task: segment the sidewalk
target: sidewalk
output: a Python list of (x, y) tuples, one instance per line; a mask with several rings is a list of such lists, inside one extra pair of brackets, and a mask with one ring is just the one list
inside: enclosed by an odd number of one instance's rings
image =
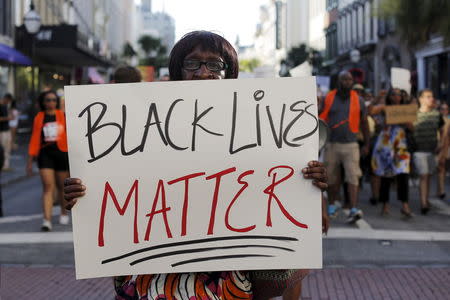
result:
[[(377, 300), (381, 299), (430, 300), (438, 300), (447, 299), (450, 294), (450, 268), (409, 268), (383, 269), (328, 269), (312, 271), (303, 282), (302, 300)], [(74, 268), (70, 267), (39, 267), (9, 266), (2, 265), (0, 272), (0, 299), (71, 299), (113, 299), (113, 284), (111, 278), (100, 278), (85, 280), (75, 280)]]

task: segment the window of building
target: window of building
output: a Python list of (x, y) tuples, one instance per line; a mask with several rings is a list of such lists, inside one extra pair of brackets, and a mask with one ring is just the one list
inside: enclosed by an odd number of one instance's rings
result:
[(333, 22), (326, 30), (326, 55), (327, 59), (332, 59), (338, 55), (338, 51), (337, 24)]
[(12, 37), (12, 0), (0, 0), (0, 35), (3, 35)]

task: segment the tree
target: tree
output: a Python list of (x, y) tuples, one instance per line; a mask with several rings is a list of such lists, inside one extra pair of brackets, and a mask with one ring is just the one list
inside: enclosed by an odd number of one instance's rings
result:
[(239, 67), (240, 71), (249, 72), (253, 72), (253, 70), (257, 67), (261, 65), (261, 61), (260, 60), (256, 58), (251, 58), (253, 59), (246, 59), (240, 60), (239, 65)]
[(437, 34), (443, 36), (445, 44), (450, 44), (450, 19), (448, 15), (450, 11), (450, 0), (430, 0), (426, 1), (422, 0), (383, 0), (380, 4), (380, 13), (381, 17), (390, 18), (394, 19), (403, 37), (411, 47), (415, 47), (419, 46), (427, 42), (432, 34)]
[(150, 35), (142, 35), (138, 40), (138, 42), (141, 48), (145, 54), (147, 56), (151, 56), (152, 52), (155, 51), (157, 52), (162, 45), (161, 44), (161, 40)]
[(137, 55), (136, 51), (134, 49), (129, 42), (126, 42), (123, 47), (122, 56), (126, 58), (131, 58)]
[(291, 48), (288, 53), (287, 56), (287, 63), (290, 67), (294, 67), (299, 65), (306, 61), (308, 58), (310, 54), (310, 49), (304, 44), (300, 44), (299, 46)]
[(149, 35), (143, 35), (138, 39), (138, 43), (143, 52), (144, 52), (145, 56), (139, 60), (139, 65), (149, 65), (153, 66), (157, 69), (164, 67), (168, 65), (167, 48), (162, 44), (160, 39)]

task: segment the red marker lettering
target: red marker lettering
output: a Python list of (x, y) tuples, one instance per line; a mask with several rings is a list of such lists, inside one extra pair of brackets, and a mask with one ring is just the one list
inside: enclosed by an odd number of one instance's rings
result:
[(135, 180), (128, 194), (123, 207), (121, 207), (117, 200), (117, 198), (112, 188), (108, 182), (105, 183), (105, 186), (103, 198), (101, 210), (99, 229), (98, 236), (98, 246), (103, 248), (104, 244), (104, 222), (105, 218), (108, 195), (110, 194), (117, 211), (123, 216), (126, 211), (131, 198), (134, 192), (135, 198), (134, 196), (135, 201), (134, 222), (134, 243), (139, 243), (138, 236), (137, 222), (138, 202), (138, 180)]

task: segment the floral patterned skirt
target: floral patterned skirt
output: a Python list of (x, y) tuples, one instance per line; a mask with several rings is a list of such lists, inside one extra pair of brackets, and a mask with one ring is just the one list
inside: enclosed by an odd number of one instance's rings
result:
[(226, 271), (222, 272), (184, 273), (160, 274), (123, 276), (114, 278), (114, 282), (117, 300), (142, 300), (153, 299), (160, 300), (164, 299), (171, 300), (203, 300), (216, 299), (220, 300), (227, 299), (252, 299), (252, 288), (248, 272), (234, 271)]

